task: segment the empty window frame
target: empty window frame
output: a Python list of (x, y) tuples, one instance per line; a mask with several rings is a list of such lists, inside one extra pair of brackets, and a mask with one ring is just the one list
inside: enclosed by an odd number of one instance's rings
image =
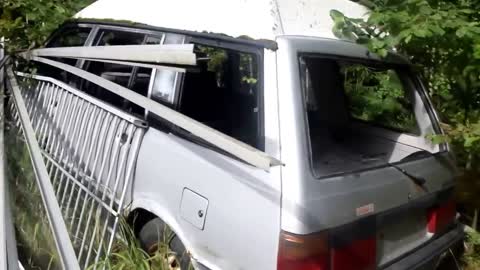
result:
[(262, 113), (261, 106), (263, 98), (261, 79), (261, 55), (257, 50), (246, 51), (238, 50), (234, 47), (220, 47), (198, 44), (194, 44), (198, 62), (196, 70), (189, 70), (183, 75), (181, 92), (178, 104), (178, 111), (223, 133), (261, 150), (264, 146), (263, 137)]
[[(420, 112), (415, 110), (414, 104), (420, 105), (421, 100), (415, 98), (417, 90), (408, 82), (412, 79), (403, 70), (403, 66), (387, 66), (376, 63), (364, 63), (359, 61), (336, 59), (313, 55), (299, 56), (301, 78), (309, 134), (312, 173), (319, 178), (377, 167), (400, 161), (404, 158), (420, 150), (417, 140), (425, 144), (420, 133), (420, 126), (431, 126), (430, 119), (424, 119)], [(413, 140), (400, 142), (399, 138), (409, 136)], [(426, 144), (421, 146), (427, 148)]]
[[(120, 64), (116, 64), (93, 61), (89, 61), (85, 63), (84, 69), (92, 73), (130, 89), (145, 96), (152, 96), (152, 89), (161, 89), (162, 81), (155, 76), (160, 72), (149, 68), (136, 67)], [(124, 30), (106, 29), (101, 29), (94, 41), (94, 46), (127, 45), (155, 44), (178, 43), (182, 42), (184, 38), (178, 38), (177, 35), (158, 33), (129, 32)], [(144, 109), (114, 94), (86, 81), (83, 81), (80, 89), (98, 98), (137, 116), (144, 117), (146, 113)]]
[[(47, 43), (45, 47), (49, 48), (60, 47), (75, 47), (84, 46), (88, 39), (91, 31), (91, 27), (69, 26), (62, 29), (55, 33), (52, 37)], [(37, 68), (39, 74), (43, 75), (57, 79), (66, 83), (70, 83), (73, 79), (73, 75), (67, 72), (42, 63), (36, 63)], [(54, 58), (53, 60), (65, 63), (74, 66), (77, 64), (77, 60), (70, 58)]]
[[(180, 78), (181, 73), (173, 70), (165, 69), (154, 69), (152, 76), (151, 86), (149, 90), (149, 97), (154, 100), (165, 105), (172, 106), (175, 102), (177, 98), (178, 90), (177, 84)], [(183, 35), (172, 33), (168, 33), (162, 36), (162, 40), (156, 40), (152, 38), (147, 40), (147, 44), (183, 44), (187, 38)]]

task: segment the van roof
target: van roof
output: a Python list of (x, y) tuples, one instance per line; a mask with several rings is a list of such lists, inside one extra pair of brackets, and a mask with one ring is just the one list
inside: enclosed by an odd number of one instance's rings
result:
[(98, 0), (78, 13), (75, 17), (81, 19), (108, 19), (134, 22), (159, 27), (191, 31), (221, 34), (233, 37), (248, 37), (254, 39), (275, 40), (276, 36), (288, 35), (335, 38), (332, 32), (333, 23), (329, 14), (332, 9), (338, 10), (352, 17), (366, 17), (367, 9), (360, 5), (348, 0), (337, 0), (333, 1), (319, 0), (302, 0), (296, 1), (286, 0), (156, 0)]

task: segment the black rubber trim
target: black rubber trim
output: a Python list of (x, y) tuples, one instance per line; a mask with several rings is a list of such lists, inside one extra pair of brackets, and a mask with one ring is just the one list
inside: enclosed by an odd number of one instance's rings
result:
[(64, 23), (62, 27), (73, 24), (85, 24), (106, 25), (126, 27), (137, 29), (142, 29), (152, 31), (167, 32), (174, 33), (183, 34), (191, 36), (231, 42), (239, 43), (247, 45), (255, 46), (261, 48), (265, 48), (274, 51), (278, 50), (278, 46), (276, 42), (272, 40), (262, 39), (253, 39), (246, 36), (237, 37), (233, 37), (220, 33), (199, 32), (193, 31), (174, 29), (162, 27), (153, 26), (145, 24), (139, 23), (120, 21), (113, 20), (109, 19), (88, 19), (78, 18), (76, 19), (72, 19)]
[(419, 248), (414, 250), (398, 260), (394, 263), (384, 267), (380, 267), (379, 269), (386, 270), (396, 270), (417, 269), (432, 261), (453, 246), (464, 239), (464, 233), (463, 226), (457, 225), (455, 228), (441, 236), (429, 242), (425, 245)]

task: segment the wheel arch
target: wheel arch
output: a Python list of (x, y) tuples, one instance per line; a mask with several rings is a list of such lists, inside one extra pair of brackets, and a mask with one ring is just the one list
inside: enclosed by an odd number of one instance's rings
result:
[(130, 211), (127, 216), (127, 220), (128, 224), (132, 225), (137, 237), (141, 227), (154, 218), (159, 218), (168, 225), (177, 236), (178, 236), (185, 247), (191, 255), (192, 262), (196, 268), (194, 269), (205, 270), (216, 269), (216, 267), (205, 261), (191, 248), (192, 246), (187, 239), (183, 230), (176, 220), (174, 214), (168, 214), (168, 210), (163, 207), (153, 200), (145, 199), (139, 199), (133, 201), (130, 208)]
[(178, 236), (185, 247), (190, 253), (192, 258), (196, 261), (199, 260), (197, 252), (192, 248), (193, 245), (189, 242), (184, 231), (178, 222), (175, 213), (173, 213), (155, 201), (150, 199), (137, 199), (132, 202), (130, 211), (127, 217), (129, 224), (134, 226), (134, 230), (137, 235), (142, 226), (149, 221), (154, 218), (160, 218), (164, 223), (168, 225), (173, 232)]

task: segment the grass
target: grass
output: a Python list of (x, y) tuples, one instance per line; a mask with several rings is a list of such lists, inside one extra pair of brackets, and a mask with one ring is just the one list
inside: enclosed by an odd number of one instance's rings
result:
[(13, 217), (15, 225), (15, 234), (19, 257), (25, 269), (43, 269), (48, 270), (61, 269), (58, 254), (53, 236), (40, 193), (35, 178), (35, 174), (31, 162), (28, 150), (17, 129), (12, 125), (6, 124), (5, 129), (6, 167), (6, 175), (8, 183)]
[(463, 270), (476, 270), (480, 269), (480, 233), (470, 228), (466, 230), (465, 253), (462, 258)]
[[(168, 263), (168, 257), (171, 255), (176, 255), (169, 247), (167, 243), (171, 233), (166, 232), (159, 240), (157, 251), (153, 254), (149, 254), (142, 249), (141, 245), (132, 228), (124, 219), (121, 219), (119, 230), (119, 236), (114, 244), (110, 255), (104, 258), (98, 263), (88, 267), (89, 270), (107, 268), (105, 269), (122, 270), (166, 270), (170, 269)], [(194, 269), (191, 265), (188, 269), (184, 270)]]

